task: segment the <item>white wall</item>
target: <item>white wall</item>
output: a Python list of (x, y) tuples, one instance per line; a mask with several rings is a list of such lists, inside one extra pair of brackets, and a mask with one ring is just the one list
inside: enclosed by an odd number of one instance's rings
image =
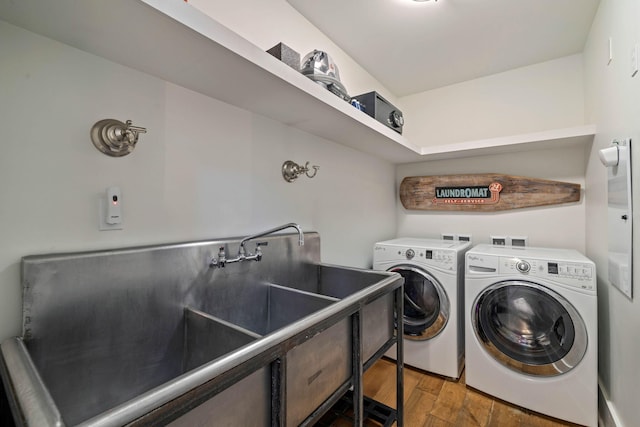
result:
[[(395, 236), (394, 165), (283, 125), (47, 39), (0, 21), (0, 127), (2, 134), (0, 161), (0, 323), (0, 340), (20, 333), (21, 311), (20, 257), (27, 255), (245, 235), (291, 221), (300, 223), (304, 230), (321, 232), (323, 261), (360, 267), (370, 267), (373, 242)], [(134, 152), (124, 158), (111, 158), (99, 153), (90, 142), (89, 130), (96, 121), (105, 118), (132, 119), (134, 124), (147, 127)], [(119, 185), (122, 190), (124, 230), (98, 232), (98, 198), (109, 185)], [(308, 161), (321, 167), (316, 178), (287, 183), (281, 177), (281, 164), (288, 159), (303, 163)]]
[(406, 117), (405, 136), (418, 146), (440, 145), (579, 126), (585, 124), (582, 69), (582, 60), (580, 54), (497, 74), (400, 98), (401, 105)]
[(581, 202), (559, 205), (488, 213), (468, 212), (426, 211), (406, 210), (398, 200), (397, 206), (398, 220), (398, 235), (406, 237), (427, 237), (440, 238), (441, 233), (472, 234), (474, 243), (490, 243), (490, 235), (511, 236), (528, 236), (530, 246), (563, 247), (573, 248), (584, 253), (585, 247), (585, 216), (584, 211), (585, 201), (591, 194), (584, 190), (584, 172), (586, 157), (585, 147), (571, 147), (569, 148), (539, 150), (520, 153), (498, 155), (400, 165), (397, 167), (396, 182), (397, 187), (405, 176), (445, 175), (475, 173), (501, 173), (577, 183), (583, 187)]
[[(640, 3), (634, 0), (601, 0), (599, 10), (595, 19), (584, 51), (587, 116), (589, 121), (597, 123), (598, 130), (589, 159), (586, 174), (586, 184), (592, 196), (587, 200), (586, 210), (587, 226), (587, 255), (596, 262), (598, 270), (599, 328), (599, 367), (600, 385), (608, 401), (608, 406), (618, 426), (636, 426), (640, 417), (640, 406), (638, 402), (640, 339), (638, 332), (640, 325), (640, 272), (636, 269), (634, 278), (635, 298), (630, 301), (619, 291), (611, 286), (608, 280), (607, 255), (607, 202), (606, 171), (597, 158), (597, 151), (609, 145), (613, 138), (633, 138), (632, 163), (637, 163), (640, 153), (640, 75), (630, 76), (630, 52), (633, 45), (640, 42)], [(640, 266), (640, 210), (637, 205), (640, 198), (640, 175), (636, 167), (632, 185), (635, 204), (633, 240), (636, 248), (633, 265)], [(613, 61), (607, 66), (609, 36), (613, 41)]]

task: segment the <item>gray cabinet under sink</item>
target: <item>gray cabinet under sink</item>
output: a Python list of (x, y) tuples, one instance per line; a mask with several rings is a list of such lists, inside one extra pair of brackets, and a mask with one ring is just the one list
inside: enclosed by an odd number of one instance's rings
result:
[(172, 427), (182, 427), (205, 426), (209, 425), (222, 426), (260, 427), (271, 425), (271, 375), (268, 365), (256, 371), (227, 388), (224, 392), (219, 393), (193, 409), (168, 424)]
[(286, 380), (287, 399), (286, 412), (286, 427), (298, 426), (339, 387), (350, 379), (352, 369), (351, 346), (351, 331), (348, 319), (344, 319), (324, 331), (318, 335), (287, 352), (286, 357), (286, 367), (287, 371)]
[[(239, 239), (232, 239), (71, 254), (29, 256), (23, 259), (23, 336), (2, 342), (2, 372), (13, 410), (28, 425), (191, 425), (198, 420), (231, 420), (237, 415), (236, 425), (309, 425), (351, 386), (360, 397), (355, 409), (361, 412), (361, 379), (363, 364), (381, 356), (392, 344), (403, 341), (393, 334), (395, 310), (401, 311), (402, 277), (393, 274), (320, 264), (319, 235), (305, 232), (306, 244), (298, 249), (294, 235), (279, 235), (263, 239), (269, 242), (262, 261), (233, 264), (223, 269), (208, 269), (207, 261), (222, 245), (234, 247)], [(238, 400), (250, 405), (251, 411), (240, 410)]]

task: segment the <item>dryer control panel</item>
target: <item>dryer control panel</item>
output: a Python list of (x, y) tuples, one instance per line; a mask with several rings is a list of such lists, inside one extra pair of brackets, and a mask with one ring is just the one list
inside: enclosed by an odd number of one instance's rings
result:
[(499, 264), (499, 272), (502, 274), (519, 274), (539, 278), (549, 279), (567, 285), (584, 289), (591, 290), (595, 289), (595, 269), (593, 264), (577, 262), (534, 259), (528, 259), (508, 257), (501, 257)]
[(429, 266), (436, 266), (445, 270), (455, 270), (457, 263), (457, 256), (456, 251), (452, 250), (430, 248), (412, 247), (392, 247), (380, 245), (374, 246), (374, 264), (388, 262), (400, 263), (403, 261), (409, 261), (420, 265)]
[(397, 255), (402, 258), (406, 258), (408, 260), (430, 264), (438, 264), (442, 266), (452, 266), (456, 257), (454, 251), (438, 250), (419, 248), (414, 249), (412, 248), (401, 248), (397, 250)]

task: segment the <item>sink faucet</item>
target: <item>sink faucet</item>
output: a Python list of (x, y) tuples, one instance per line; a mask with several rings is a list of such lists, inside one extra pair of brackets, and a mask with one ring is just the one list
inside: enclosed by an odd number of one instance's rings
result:
[(259, 233), (246, 237), (240, 242), (240, 247), (242, 248), (246, 242), (251, 240), (269, 235), (288, 228), (294, 228), (298, 231), (299, 238), (298, 242), (299, 246), (304, 246), (304, 235), (299, 225), (295, 223), (289, 223), (278, 227)]
[(262, 237), (290, 228), (296, 229), (298, 233), (298, 242), (299, 246), (304, 246), (304, 235), (299, 225), (295, 223), (289, 223), (278, 227), (243, 238), (240, 243), (237, 255), (235, 258), (227, 259), (224, 247), (220, 247), (218, 255), (218, 258), (213, 258), (209, 265), (212, 268), (218, 267), (220, 268), (224, 268), (226, 264), (250, 260), (260, 261), (262, 258), (261, 246), (266, 246), (269, 242), (256, 242), (256, 250), (254, 254), (249, 253), (247, 254), (245, 250), (245, 243), (252, 240)]

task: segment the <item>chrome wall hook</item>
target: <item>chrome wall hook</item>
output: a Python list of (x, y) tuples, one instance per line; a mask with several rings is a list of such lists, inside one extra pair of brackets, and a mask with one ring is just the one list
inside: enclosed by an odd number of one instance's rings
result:
[(282, 174), (284, 179), (288, 182), (292, 182), (297, 179), (297, 177), (303, 174), (310, 178), (314, 178), (319, 170), (319, 166), (312, 166), (313, 172), (309, 167), (309, 162), (305, 162), (305, 166), (301, 166), (291, 160), (287, 160), (282, 167)]
[(139, 134), (147, 132), (146, 128), (133, 126), (131, 120), (127, 120), (126, 123), (113, 119), (104, 119), (95, 123), (91, 129), (90, 133), (93, 144), (98, 150), (107, 155), (114, 157), (121, 157), (126, 155), (133, 151), (138, 140)]

